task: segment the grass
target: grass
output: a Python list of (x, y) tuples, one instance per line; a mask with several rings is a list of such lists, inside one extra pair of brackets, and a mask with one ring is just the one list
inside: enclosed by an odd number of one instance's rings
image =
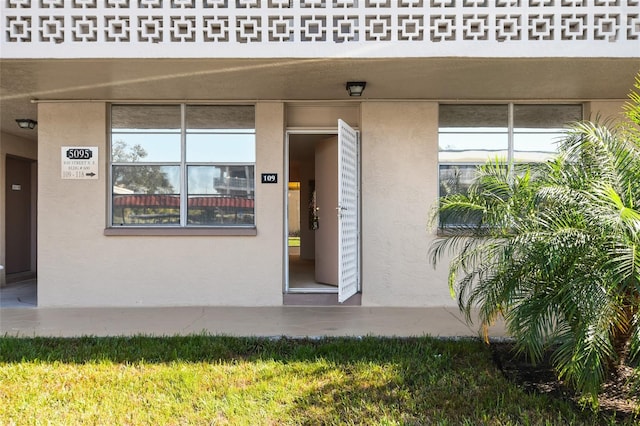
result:
[(207, 424), (234, 425), (423, 425), (506, 425), (599, 424), (607, 421), (588, 411), (582, 411), (569, 403), (543, 395), (527, 393), (505, 379), (494, 366), (487, 348), (478, 341), (446, 341), (427, 338), (400, 339), (388, 338), (329, 338), (316, 340), (267, 339), (197, 335), (184, 337), (44, 338), (0, 338), (0, 424), (103, 425), (203, 425)]

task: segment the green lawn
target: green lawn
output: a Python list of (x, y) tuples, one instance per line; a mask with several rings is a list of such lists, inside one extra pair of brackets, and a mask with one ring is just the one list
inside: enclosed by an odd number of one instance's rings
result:
[(105, 425), (227, 425), (319, 425), (323, 424), (402, 425), (485, 425), (592, 424), (606, 421), (565, 402), (542, 395), (528, 393), (506, 380), (494, 366), (488, 349), (477, 341), (445, 341), (426, 338), (405, 339), (367, 338), (331, 338), (316, 340), (266, 339), (198, 335), (185, 337), (81, 338), (0, 338), (0, 424)]

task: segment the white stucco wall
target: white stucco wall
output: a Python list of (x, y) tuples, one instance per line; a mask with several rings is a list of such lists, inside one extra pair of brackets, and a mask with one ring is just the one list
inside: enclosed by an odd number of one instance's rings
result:
[(363, 267), (362, 286), (362, 304), (369, 306), (441, 306), (454, 304), (449, 295), (443, 270), (434, 271), (429, 262), (428, 249), (434, 234), (427, 229), (429, 212), (437, 198), (438, 130), (438, 104), (434, 102), (367, 102), (362, 105), (362, 263)]
[[(5, 217), (6, 195), (5, 191), (6, 185), (6, 175), (5, 168), (7, 155), (33, 160), (37, 160), (38, 150), (37, 141), (28, 139), (6, 133), (0, 133), (0, 206), (0, 265), (4, 265), (6, 257)], [(6, 285), (6, 280), (5, 269), (0, 270), (0, 287)], [(32, 260), (32, 268), (35, 269), (35, 256)], [(36, 183), (34, 178), (33, 184), (33, 188), (35, 188)], [(35, 208), (35, 201), (33, 204)]]
[[(285, 106), (279, 102), (258, 103), (256, 110), (257, 146), (256, 174), (274, 172), (280, 174), (279, 185), (256, 185), (256, 236), (104, 236), (107, 211), (107, 104), (88, 103), (44, 103), (39, 105), (39, 188), (39, 243), (38, 292), (39, 306), (195, 306), (199, 305), (258, 306), (282, 305), (284, 237), (284, 136)], [(429, 248), (435, 235), (428, 227), (429, 212), (437, 200), (437, 174), (438, 103), (429, 101), (384, 102), (366, 101), (361, 104), (359, 117), (354, 118), (361, 131), (362, 269), (362, 306), (456, 306), (448, 293), (445, 260), (436, 271), (430, 265)], [(98, 180), (86, 181), (62, 180), (60, 176), (60, 147), (69, 145), (95, 146), (99, 148), (101, 166)], [(323, 114), (300, 115), (300, 111), (317, 110), (304, 105), (304, 109), (289, 109), (290, 119), (299, 126), (309, 125), (304, 117), (314, 117), (327, 127), (341, 111), (326, 107)], [(587, 115), (598, 111), (604, 116), (617, 115), (624, 101), (603, 101), (587, 103)], [(0, 147), (4, 155), (8, 145), (5, 138)]]
[[(451, 298), (447, 284), (447, 270), (448, 258), (442, 258), (436, 270), (430, 264), (429, 248), (435, 236), (434, 230), (428, 230), (428, 216), (437, 199), (438, 131), (438, 102), (367, 102), (362, 104), (362, 263), (363, 267), (362, 286), (362, 304), (370, 306), (455, 306), (455, 301)], [(589, 101), (585, 105), (585, 118), (622, 119), (621, 113), (625, 100)]]
[[(39, 192), (40, 196), (38, 296), (39, 306), (129, 306), (278, 305), (282, 302), (283, 206), (283, 179), (276, 185), (256, 185), (256, 214), (257, 236), (104, 236), (107, 211), (107, 105), (102, 103), (45, 103), (39, 105), (38, 114), (40, 132), (39, 151)], [(259, 103), (256, 108), (257, 148), (256, 174), (274, 171), (283, 177), (283, 134), (284, 112), (282, 103)], [(98, 180), (64, 180), (60, 178), (61, 146), (98, 146), (101, 163)]]
[(595, 120), (597, 119), (602, 121), (613, 120), (624, 120), (625, 118), (623, 108), (625, 104), (625, 101), (619, 100), (609, 100), (605, 101), (592, 101), (585, 104), (584, 118), (590, 120)]

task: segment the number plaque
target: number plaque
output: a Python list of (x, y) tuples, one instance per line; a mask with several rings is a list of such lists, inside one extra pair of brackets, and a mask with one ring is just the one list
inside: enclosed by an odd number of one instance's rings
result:
[(277, 173), (262, 173), (261, 176), (261, 183), (266, 184), (274, 184), (278, 182)]

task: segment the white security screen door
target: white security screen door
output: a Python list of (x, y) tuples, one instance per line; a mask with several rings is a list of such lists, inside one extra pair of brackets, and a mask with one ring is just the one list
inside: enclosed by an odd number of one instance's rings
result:
[(338, 262), (339, 266), (338, 275), (339, 279), (338, 292), (338, 301), (342, 303), (358, 292), (359, 278), (359, 188), (358, 159), (358, 133), (343, 121), (338, 120), (338, 166), (339, 170), (338, 185), (338, 230), (339, 234), (338, 239)]

